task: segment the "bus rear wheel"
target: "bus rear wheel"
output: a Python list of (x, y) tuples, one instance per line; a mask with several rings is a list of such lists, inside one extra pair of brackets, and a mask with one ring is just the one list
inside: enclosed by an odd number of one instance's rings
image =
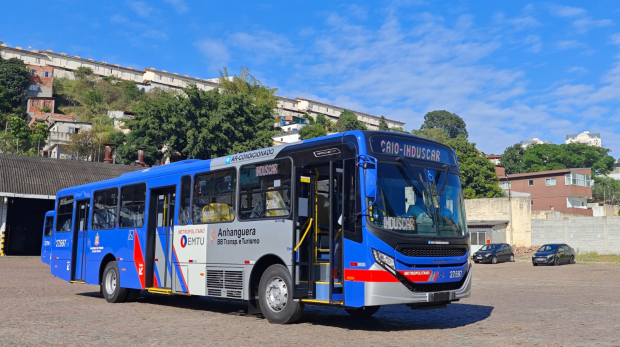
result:
[(293, 289), (292, 279), (290, 273), (287, 268), (279, 264), (269, 266), (262, 275), (259, 284), (259, 301), (262, 313), (270, 323), (283, 324), (293, 323), (301, 317), (304, 307), (302, 303), (293, 300), (292, 287)]
[(352, 316), (361, 318), (365, 317), (369, 317), (373, 315), (379, 310), (380, 306), (365, 306), (367, 307), (363, 307), (355, 309), (345, 309), (346, 312)]
[(101, 286), (103, 295), (107, 302), (112, 303), (118, 303), (123, 302), (126, 300), (128, 293), (127, 289), (120, 287), (120, 274), (117, 262), (115, 261), (110, 261), (106, 266), (103, 273)]

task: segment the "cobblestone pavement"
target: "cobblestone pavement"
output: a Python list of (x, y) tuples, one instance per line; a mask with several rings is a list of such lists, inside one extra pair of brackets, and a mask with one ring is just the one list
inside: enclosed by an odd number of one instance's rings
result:
[(620, 266), (579, 264), (556, 267), (534, 267), (528, 262), (505, 263), (494, 265), (475, 264), (472, 297), (441, 310), (415, 311), (403, 306), (384, 307), (372, 318), (363, 320), (351, 318), (342, 310), (334, 308), (307, 307), (301, 323), (286, 326), (269, 324), (265, 319), (245, 315), (243, 304), (197, 298), (148, 294), (135, 303), (109, 304), (98, 296), (98, 287), (67, 283), (50, 275), (47, 267), (36, 258), (0, 258), (0, 345), (94, 345), (117, 346), (140, 345), (174, 346), (213, 345), (242, 346), (330, 346), (334, 345), (371, 346), (614, 346), (620, 346)]

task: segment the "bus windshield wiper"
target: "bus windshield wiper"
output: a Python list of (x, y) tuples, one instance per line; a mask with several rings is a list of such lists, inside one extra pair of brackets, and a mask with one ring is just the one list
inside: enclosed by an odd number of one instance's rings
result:
[[(425, 196), (432, 199), (431, 194), (425, 186), (420, 177), (418, 177), (413, 169), (405, 159), (404, 157), (399, 157), (395, 160), (407, 168), (414, 177), (420, 186), (423, 191)], [(430, 212), (432, 211), (427, 204), (427, 202), (424, 203), (428, 215), (431, 216), (435, 214)], [(410, 180), (408, 179), (406, 173), (404, 176), (407, 181), (414, 189), (419, 194), (417, 190)], [(434, 211), (435, 207), (431, 206)]]

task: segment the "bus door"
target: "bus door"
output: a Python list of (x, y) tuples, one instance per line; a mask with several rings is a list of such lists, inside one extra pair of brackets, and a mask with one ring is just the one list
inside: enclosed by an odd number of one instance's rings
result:
[(83, 282), (85, 279), (86, 251), (87, 247), (86, 245), (87, 235), (90, 204), (90, 200), (78, 200), (76, 203), (76, 213), (75, 224), (73, 230), (73, 252), (72, 257), (73, 269), (72, 280), (78, 282)]
[(45, 215), (43, 230), (41, 257), (42, 262), (48, 265), (51, 265), (51, 251), (53, 239), (53, 227), (54, 211), (48, 211)]
[(176, 191), (176, 187), (170, 187), (166, 188), (156, 189), (151, 190), (151, 196), (149, 206), (149, 217), (147, 235), (147, 275), (146, 282), (148, 287), (153, 287), (165, 289), (171, 289), (172, 282), (173, 250), (172, 252), (173, 238), (173, 232)]
[(328, 303), (342, 303), (341, 260), (342, 256), (342, 235), (340, 223), (342, 223), (342, 195), (343, 177), (342, 162), (330, 162), (326, 164), (314, 167), (297, 168), (296, 172), (297, 212), (297, 220), (295, 234), (296, 245), (294, 250), (295, 256), (295, 263), (296, 297)]

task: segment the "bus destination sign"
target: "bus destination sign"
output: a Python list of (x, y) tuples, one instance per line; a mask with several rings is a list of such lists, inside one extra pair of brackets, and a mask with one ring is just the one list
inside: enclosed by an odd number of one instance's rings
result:
[(392, 155), (424, 160), (439, 162), (449, 164), (453, 164), (449, 149), (442, 148), (413, 140), (410, 140), (397, 137), (379, 136), (374, 136), (370, 138), (372, 152), (383, 154)]

